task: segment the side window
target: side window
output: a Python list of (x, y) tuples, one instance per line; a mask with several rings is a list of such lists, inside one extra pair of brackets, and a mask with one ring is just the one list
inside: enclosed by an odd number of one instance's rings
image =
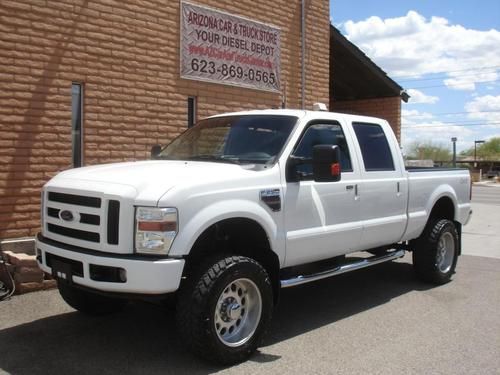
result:
[(353, 127), (360, 147), (366, 171), (391, 171), (395, 170), (391, 151), (386, 137), (381, 126), (376, 124), (362, 123), (353, 123)]
[[(312, 158), (313, 146), (323, 144), (335, 145), (339, 146), (341, 157), (341, 168), (342, 172), (352, 172), (352, 166), (349, 152), (346, 140), (340, 124), (313, 124), (307, 128), (293, 154), (294, 156), (304, 158)], [(308, 163), (297, 166), (297, 170), (303, 177), (312, 176), (312, 163)]]

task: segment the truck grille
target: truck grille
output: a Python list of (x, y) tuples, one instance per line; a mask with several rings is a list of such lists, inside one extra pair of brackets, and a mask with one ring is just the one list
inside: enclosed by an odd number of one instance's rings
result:
[(100, 237), (99, 233), (97, 233), (69, 228), (57, 225), (52, 224), (48, 223), (48, 231), (65, 236), (84, 240), (98, 243), (100, 241)]
[(104, 245), (119, 245), (120, 200), (108, 200), (93, 196), (79, 195), (56, 192), (48, 192), (47, 196), (45, 216), (46, 216), (46, 228), (47, 232), (62, 237), (95, 244)]
[(101, 207), (101, 198), (83, 196), (68, 194), (63, 193), (49, 192), (49, 201), (64, 203), (75, 205), (92, 207), (99, 208)]

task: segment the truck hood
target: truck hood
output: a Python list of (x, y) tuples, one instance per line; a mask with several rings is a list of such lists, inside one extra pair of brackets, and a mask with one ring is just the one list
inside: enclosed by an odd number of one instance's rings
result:
[(64, 187), (74, 186), (80, 181), (86, 186), (90, 186), (94, 183), (99, 186), (106, 185), (120, 185), (130, 187), (135, 190), (135, 203), (147, 205), (156, 204), (160, 198), (172, 188), (179, 185), (199, 185), (209, 182), (232, 180), (240, 178), (247, 178), (256, 173), (251, 165), (240, 165), (224, 163), (185, 161), (142, 161), (140, 162), (132, 162), (108, 164), (73, 169), (62, 172), (49, 182), (47, 186)]

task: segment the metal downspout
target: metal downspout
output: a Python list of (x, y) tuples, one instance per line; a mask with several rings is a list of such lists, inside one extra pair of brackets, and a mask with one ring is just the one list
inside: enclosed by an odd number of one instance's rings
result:
[(305, 0), (301, 0), (301, 99), (302, 109), (305, 109), (305, 31)]

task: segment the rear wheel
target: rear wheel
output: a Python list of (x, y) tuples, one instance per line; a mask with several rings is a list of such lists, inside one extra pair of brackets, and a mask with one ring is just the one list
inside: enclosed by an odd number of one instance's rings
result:
[(104, 315), (120, 311), (124, 308), (127, 302), (126, 300), (112, 298), (88, 292), (84, 290), (58, 282), (58, 287), (60, 294), (66, 303), (78, 311), (88, 315)]
[(195, 274), (180, 290), (177, 312), (177, 324), (181, 338), (194, 353), (201, 356), (210, 361), (223, 364), (234, 364), (247, 359), (257, 348), (260, 344), (271, 319), (273, 307), (273, 296), (270, 278), (264, 268), (258, 263), (252, 259), (240, 256), (230, 256), (211, 262)]
[(439, 284), (443, 284), (449, 281), (455, 270), (457, 262), (459, 249), (459, 236), (455, 224), (449, 220), (443, 219), (434, 222), (428, 226), (420, 238), (416, 241), (413, 253), (413, 263), (417, 276), (424, 281)]

